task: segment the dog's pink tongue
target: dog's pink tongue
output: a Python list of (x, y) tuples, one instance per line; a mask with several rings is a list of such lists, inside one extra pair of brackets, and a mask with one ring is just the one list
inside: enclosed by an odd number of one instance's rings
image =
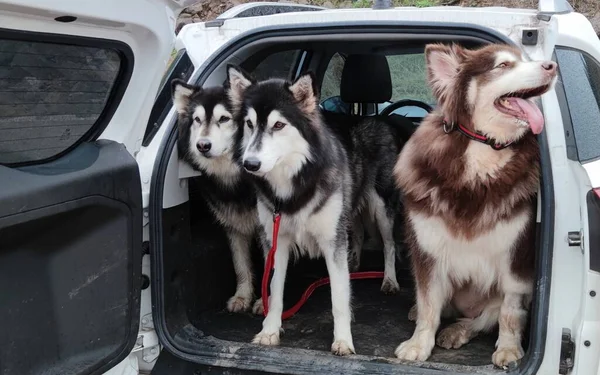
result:
[(509, 98), (512, 105), (518, 105), (525, 115), (532, 131), (535, 134), (541, 134), (544, 124), (544, 119), (542, 114), (539, 108), (532, 102), (528, 100), (516, 97)]

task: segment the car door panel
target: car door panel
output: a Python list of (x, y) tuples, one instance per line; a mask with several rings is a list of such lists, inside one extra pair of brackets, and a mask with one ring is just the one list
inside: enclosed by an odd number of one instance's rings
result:
[(99, 141), (81, 145), (72, 155), (38, 167), (15, 169), (0, 167), (0, 179), (3, 183), (0, 198), (0, 304), (0, 374), (74, 374), (98, 372), (113, 366), (126, 356), (136, 339), (139, 322), (139, 301), (141, 278), (141, 194), (138, 168), (133, 158), (122, 145), (109, 141)]
[(191, 0), (144, 0), (89, 2), (30, 0), (0, 0), (0, 181), (0, 375), (55, 374), (103, 374), (128, 356), (138, 339), (140, 305), (142, 246), (142, 197), (139, 167), (134, 158), (141, 146), (146, 124), (173, 47), (175, 15)]

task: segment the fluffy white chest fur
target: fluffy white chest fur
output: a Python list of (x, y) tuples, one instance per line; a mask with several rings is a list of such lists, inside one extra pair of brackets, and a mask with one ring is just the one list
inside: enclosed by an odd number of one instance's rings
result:
[(524, 210), (523, 212), (507, 221), (501, 221), (492, 229), (472, 239), (467, 239), (450, 231), (441, 218), (434, 216), (428, 216), (418, 213), (410, 213), (409, 218), (412, 222), (421, 250), (436, 260), (436, 270), (441, 273), (450, 276), (450, 280), (458, 284), (470, 281), (474, 286), (482, 291), (488, 291), (497, 281), (502, 283), (501, 276), (510, 274), (507, 269), (511, 263), (511, 251), (517, 240), (525, 228), (531, 214), (530, 210)]
[[(309, 201), (307, 205), (297, 212), (290, 215), (286, 214), (282, 214), (280, 224), (279, 235), (279, 239), (283, 238), (287, 240), (291, 243), (298, 246), (292, 250), (300, 252), (296, 256), (308, 255), (311, 258), (317, 258), (322, 256), (322, 250), (316, 241), (325, 239), (325, 241), (334, 239), (339, 222), (340, 215), (342, 211), (342, 193), (336, 193), (328, 199), (326, 203), (316, 212), (314, 212), (321, 199), (321, 194), (317, 194), (314, 198)], [(273, 213), (259, 199), (258, 208), (259, 221), (264, 225), (267, 232), (272, 234), (273, 222)]]

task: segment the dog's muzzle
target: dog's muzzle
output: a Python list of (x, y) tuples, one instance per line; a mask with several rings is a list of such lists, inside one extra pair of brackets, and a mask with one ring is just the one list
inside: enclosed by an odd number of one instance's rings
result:
[(261, 166), (261, 161), (254, 157), (247, 158), (249, 159), (244, 160), (243, 165), (246, 170), (250, 172), (255, 172), (259, 170)]
[(197, 144), (196, 146), (199, 152), (204, 153), (202, 154), (209, 152), (211, 148), (212, 145), (210, 141), (206, 139), (201, 139)]

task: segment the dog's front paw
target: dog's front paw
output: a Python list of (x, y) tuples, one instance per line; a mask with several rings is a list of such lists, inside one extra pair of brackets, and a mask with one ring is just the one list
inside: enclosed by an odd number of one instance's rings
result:
[(408, 320), (416, 322), (417, 318), (417, 304), (413, 305), (409, 311), (408, 316)]
[(398, 292), (400, 288), (398, 283), (397, 280), (394, 280), (388, 277), (385, 277), (382, 283), (381, 290), (384, 294), (394, 294)]
[(255, 301), (254, 306), (253, 304), (252, 312), (257, 315), (264, 315), (264, 307), (262, 302), (262, 298), (259, 298), (259, 299)]
[(425, 345), (421, 343), (414, 339), (409, 339), (398, 346), (395, 352), (396, 357), (402, 360), (419, 361), (425, 361), (430, 356), (433, 346), (434, 345)]
[(280, 334), (279, 330), (275, 331), (276, 332), (271, 332), (263, 330), (263, 331), (256, 335), (252, 341), (253, 344), (256, 344), (268, 346), (275, 346), (279, 345), (280, 341)]
[(351, 341), (349, 342), (345, 340), (337, 340), (332, 343), (331, 349), (332, 353), (336, 355), (343, 356), (353, 354), (355, 353), (355, 350)]
[(515, 362), (522, 358), (524, 354), (522, 347), (519, 345), (514, 346), (510, 346), (498, 348), (492, 355), (492, 360), (493, 364), (499, 367), (503, 368), (509, 366), (513, 362)]
[(438, 335), (436, 340), (436, 344), (441, 347), (447, 349), (457, 349), (470, 341), (470, 334), (469, 330), (465, 326), (458, 323), (455, 323), (443, 329)]
[(234, 295), (229, 299), (227, 303), (227, 307), (228, 311), (235, 313), (238, 313), (243, 312), (249, 309), (251, 302), (251, 298), (246, 297), (244, 296)]

